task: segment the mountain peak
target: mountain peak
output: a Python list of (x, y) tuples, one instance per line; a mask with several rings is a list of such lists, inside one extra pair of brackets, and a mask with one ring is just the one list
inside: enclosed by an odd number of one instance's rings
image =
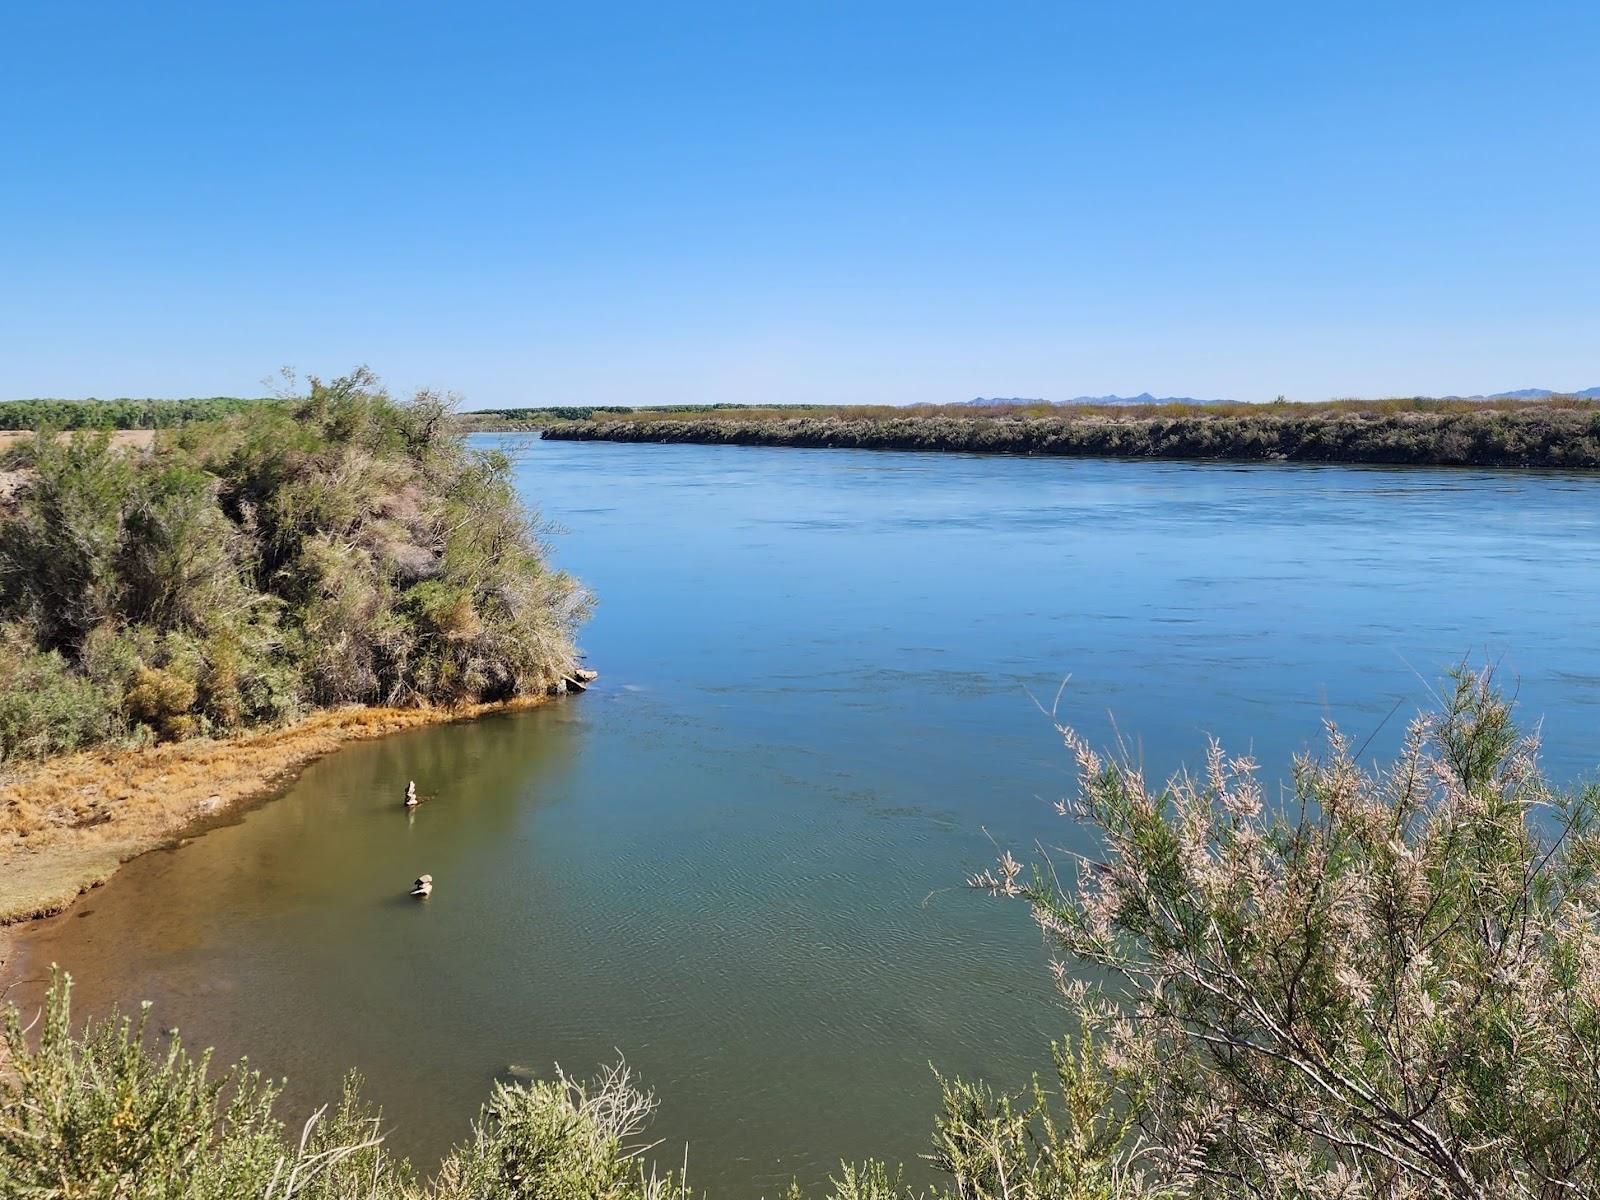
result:
[(1088, 405), (1111, 406), (1162, 405), (1168, 404), (1199, 405), (1223, 404), (1228, 401), (1175, 396), (1157, 397), (1147, 391), (1131, 396), (1124, 396), (1113, 394), (1098, 396), (1078, 396), (1064, 401), (1047, 401), (1041, 398), (988, 398), (980, 397), (961, 403), (970, 407), (985, 407), (1007, 405), (1035, 405), (1050, 404), (1054, 406)]

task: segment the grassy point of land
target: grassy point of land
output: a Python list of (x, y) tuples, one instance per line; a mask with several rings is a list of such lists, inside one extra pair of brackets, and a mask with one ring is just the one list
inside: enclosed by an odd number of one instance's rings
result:
[(352, 706), (317, 712), (291, 725), (215, 739), (203, 738), (136, 748), (98, 748), (14, 768), (0, 780), (0, 925), (61, 912), (83, 892), (106, 881), (125, 862), (278, 787), (302, 767), (343, 745), (418, 727), (528, 708), (545, 700), (536, 696), (503, 703), (417, 708)]

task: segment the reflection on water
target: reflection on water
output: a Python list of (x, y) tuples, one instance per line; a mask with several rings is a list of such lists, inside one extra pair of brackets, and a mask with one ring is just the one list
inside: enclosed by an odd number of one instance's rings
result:
[[(1071, 673), (1061, 712), (1102, 742), (1120, 731), (1154, 771), (1197, 758), (1210, 731), (1278, 771), (1330, 715), (1386, 753), (1442, 666), (1468, 655), (1499, 661), (1529, 716), (1543, 715), (1548, 763), (1569, 780), (1593, 767), (1600, 728), (1600, 647), (1590, 610), (1600, 575), (1600, 510), (1583, 476), (1103, 462), (778, 450), (539, 443), (519, 451), (523, 488), (563, 528), (557, 552), (602, 598), (585, 642), (604, 678), (588, 695), (534, 712), (358, 744), (310, 768), (283, 796), (175, 851), (143, 857), (69, 913), (23, 932), (21, 974), (57, 959), (73, 971), (84, 1012), (149, 997), (156, 1021), (290, 1079), (296, 1107), (332, 1098), (345, 1068), (360, 1067), (404, 1150), (427, 1161), (461, 1133), (492, 1078), (512, 1064), (586, 1072), (621, 1049), (661, 1094), (666, 1159), (691, 1143), (691, 1181), (727, 1195), (775, 1194), (792, 1175), (814, 1180), (842, 1156), (916, 1156), (927, 1145), (935, 1091), (927, 1063), (1020, 1086), (1060, 1027), (1044, 981), (1043, 951), (1023, 912), (955, 886), (1000, 845), (1075, 845), (1075, 831), (1049, 811), (1069, 768), (1036, 708)], [(427, 799), (409, 819), (399, 801), (411, 777)], [(426, 903), (404, 894), (422, 871), (437, 881)]]

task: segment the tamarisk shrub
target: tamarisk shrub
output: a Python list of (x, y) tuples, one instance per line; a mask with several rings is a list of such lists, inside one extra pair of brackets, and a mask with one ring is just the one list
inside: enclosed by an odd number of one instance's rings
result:
[[(1520, 735), (1489, 674), (1453, 675), (1439, 713), (1412, 722), (1397, 760), (1381, 770), (1361, 767), (1344, 736), (1330, 726), (1324, 755), (1298, 759), (1284, 802), (1268, 803), (1253, 763), (1212, 745), (1203, 771), (1153, 789), (1132, 763), (1102, 760), (1071, 728), (1058, 727), (1077, 763), (1078, 791), (1060, 810), (1091, 828), (1096, 847), (1059, 871), (1043, 862), (1029, 872), (1009, 853), (971, 883), (1025, 901), (1055, 952), (1055, 972), (1070, 1006), (1099, 1049), (1094, 1068), (1118, 1083), (1107, 1105), (1130, 1116), (1127, 1134), (1108, 1154), (1122, 1193), (1326, 1198), (1571, 1197), (1600, 1195), (1600, 897), (1595, 788), (1558, 792), (1540, 774), (1534, 739)], [(962, 1196), (1007, 1195), (1004, 1178), (962, 1191)]]

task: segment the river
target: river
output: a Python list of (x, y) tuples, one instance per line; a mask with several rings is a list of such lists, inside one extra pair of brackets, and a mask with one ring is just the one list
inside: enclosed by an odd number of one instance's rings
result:
[[(1209, 733), (1279, 774), (1330, 717), (1384, 754), (1450, 663), (1493, 661), (1529, 722), (1541, 721), (1548, 769), (1564, 781), (1586, 776), (1600, 759), (1600, 479), (1550, 473), (1111, 461), (784, 449), (537, 442), (479, 435), (513, 453), (520, 488), (552, 523), (555, 552), (601, 599), (582, 641), (602, 680), (587, 694), (527, 713), (360, 743), (309, 767), (283, 795), (174, 850), (144, 856), (67, 913), (18, 933), (23, 975), (57, 960), (73, 972), (80, 1013), (151, 999), (154, 1024), (290, 1080), (290, 1113), (334, 1097), (346, 1068), (362, 1070), (396, 1146), (427, 1165), (460, 1135), (496, 1075), (516, 1066), (584, 1074), (621, 1053), (659, 1093), (658, 1154), (719, 1196), (771, 1196), (867, 1154), (914, 1160), (927, 1146), (938, 1091), (929, 1065), (1019, 1088), (1064, 1028), (1047, 986), (1044, 949), (1023, 908), (960, 887), (1001, 846), (1077, 847), (1082, 837), (1050, 804), (1070, 788), (1070, 765), (1042, 711), (1061, 692), (1060, 715), (1103, 744), (1117, 737), (1155, 773), (1200, 760)], [(423, 870), (437, 881), (424, 905), (403, 894)], [(427, 801), (409, 818), (398, 799), (412, 777)]]

